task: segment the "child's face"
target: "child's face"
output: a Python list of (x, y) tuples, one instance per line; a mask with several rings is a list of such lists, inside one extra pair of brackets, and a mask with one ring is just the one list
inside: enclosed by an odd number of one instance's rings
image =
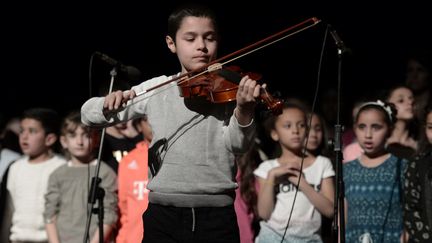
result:
[(412, 120), (414, 116), (413, 110), (414, 106), (414, 97), (412, 91), (404, 87), (401, 87), (394, 90), (389, 98), (388, 102), (392, 103), (396, 106), (397, 112), (397, 119), (404, 120)]
[(426, 119), (426, 125), (425, 130), (427, 139), (430, 145), (431, 143), (432, 145), (432, 112), (429, 112)]
[(413, 90), (417, 92), (423, 90), (427, 88), (429, 84), (428, 81), (430, 73), (428, 71), (422, 64), (415, 60), (411, 59), (407, 64), (406, 79), (406, 84)]
[(27, 155), (31, 158), (37, 157), (42, 154), (49, 150), (51, 143), (47, 140), (47, 135), (44, 130), (41, 123), (37, 120), (29, 118), (21, 119), (20, 126), (19, 141), (21, 149), (25, 155)]
[(359, 115), (354, 130), (359, 143), (363, 150), (366, 155), (371, 156), (379, 154), (385, 150), (385, 144), (389, 134), (389, 127), (385, 120), (383, 112), (375, 109), (368, 109), (362, 111)]
[(184, 18), (175, 36), (175, 41), (168, 36), (166, 40), (168, 47), (172, 52), (177, 54), (179, 60), (182, 66), (182, 72), (186, 72), (200, 68), (216, 58), (217, 46), (218, 42), (214, 25), (211, 19), (203, 17), (194, 17), (190, 16)]
[(306, 125), (305, 116), (304, 112), (296, 108), (287, 108), (289, 109), (284, 109), (282, 114), (277, 117), (275, 124), (275, 129), (271, 131), (271, 135), (274, 140), (279, 142), (282, 147), (291, 150), (300, 150), (303, 146), (304, 141), (305, 137), (305, 131)]
[(315, 151), (320, 146), (322, 142), (323, 136), (322, 124), (321, 124), (320, 120), (316, 114), (315, 113), (312, 117), (311, 126), (307, 143), (307, 149), (311, 151)]
[(153, 134), (151, 126), (147, 119), (141, 119), (139, 125), (139, 129), (143, 135), (145, 139), (149, 142), (151, 142), (152, 138), (153, 138)]
[(66, 134), (61, 136), (60, 140), (62, 145), (64, 149), (67, 149), (71, 156), (76, 158), (82, 162), (89, 162), (89, 158), (92, 158), (93, 144), (93, 140), (90, 134), (86, 131), (79, 125), (73, 132), (69, 132)]

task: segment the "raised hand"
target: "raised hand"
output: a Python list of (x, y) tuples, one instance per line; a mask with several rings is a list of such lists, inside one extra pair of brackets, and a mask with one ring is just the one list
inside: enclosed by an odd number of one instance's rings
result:
[(236, 112), (236, 117), (241, 125), (245, 125), (249, 123), (252, 119), (254, 115), (254, 111), (256, 104), (256, 100), (258, 96), (259, 98), (261, 86), (247, 75), (241, 79), (236, 96), (237, 103)]
[(125, 91), (116, 91), (111, 93), (106, 96), (104, 102), (103, 109), (109, 111), (114, 111), (119, 109), (125, 106), (127, 102), (128, 101), (132, 99), (136, 96), (136, 94), (134, 90), (129, 90)]

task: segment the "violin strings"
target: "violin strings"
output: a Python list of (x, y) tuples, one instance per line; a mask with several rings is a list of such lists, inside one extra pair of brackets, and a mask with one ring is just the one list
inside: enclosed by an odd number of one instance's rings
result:
[[(169, 85), (167, 86), (162, 88), (156, 89), (158, 90), (153, 90), (153, 93), (148, 94), (149, 90), (144, 90), (136, 94), (136, 97), (131, 100), (132, 102), (124, 106), (122, 109), (125, 109), (134, 105), (137, 103), (149, 98), (150, 98), (155, 95), (157, 95), (171, 88), (176, 87), (175, 85)], [(146, 94), (148, 95), (143, 95)], [(143, 97), (140, 97), (141, 96)]]

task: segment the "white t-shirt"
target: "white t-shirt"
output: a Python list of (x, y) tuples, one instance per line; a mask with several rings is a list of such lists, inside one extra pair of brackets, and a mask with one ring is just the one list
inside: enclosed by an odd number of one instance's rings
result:
[(11, 165), (8, 176), (7, 187), (14, 205), (14, 212), (12, 218), (12, 223), (10, 240), (15, 241), (48, 241), (43, 218), (43, 214), (45, 205), (45, 201), (44, 197), (47, 189), (48, 178), (53, 171), (66, 162), (62, 157), (56, 155), (46, 161), (38, 163), (28, 163), (28, 156), (25, 156)]
[[(287, 235), (293, 235), (301, 237), (306, 237), (315, 234), (319, 231), (321, 224), (321, 215), (318, 210), (314, 207), (304, 193), (299, 190), (297, 196), (287, 232)], [(282, 235), (284, 233), (292, 206), (296, 189), (294, 185), (288, 181), (278, 185), (279, 191), (276, 196), (276, 204), (269, 220), (263, 223), (270, 227)], [(303, 168), (303, 172), (306, 180), (309, 184), (313, 186), (316, 191), (320, 190), (322, 180), (335, 175), (331, 162), (328, 158), (319, 155), (314, 162), (308, 168)], [(276, 159), (263, 161), (253, 173), (257, 176), (266, 179), (269, 171), (273, 168), (280, 166), (280, 164)]]

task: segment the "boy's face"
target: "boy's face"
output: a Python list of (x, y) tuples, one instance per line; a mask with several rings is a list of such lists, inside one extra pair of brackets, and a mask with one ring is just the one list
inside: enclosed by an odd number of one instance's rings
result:
[(53, 142), (52, 136), (56, 136), (52, 134), (47, 135), (40, 122), (34, 119), (26, 118), (20, 121), (20, 126), (19, 141), (21, 149), (25, 155), (27, 155), (31, 158), (37, 157), (45, 153), (49, 150), (51, 145), (55, 142), (55, 138)]
[(66, 134), (61, 136), (60, 139), (62, 145), (65, 150), (66, 148), (72, 157), (77, 159), (82, 162), (89, 162), (93, 157), (92, 153), (93, 149), (94, 141), (90, 134), (86, 131), (79, 125), (74, 131), (70, 131)]
[(218, 40), (217, 42), (217, 34), (213, 23), (211, 19), (203, 17), (194, 17), (190, 16), (184, 18), (177, 32), (174, 40), (169, 36), (166, 37), (167, 45), (171, 52), (176, 53), (181, 64), (183, 73), (200, 68), (216, 58)]

